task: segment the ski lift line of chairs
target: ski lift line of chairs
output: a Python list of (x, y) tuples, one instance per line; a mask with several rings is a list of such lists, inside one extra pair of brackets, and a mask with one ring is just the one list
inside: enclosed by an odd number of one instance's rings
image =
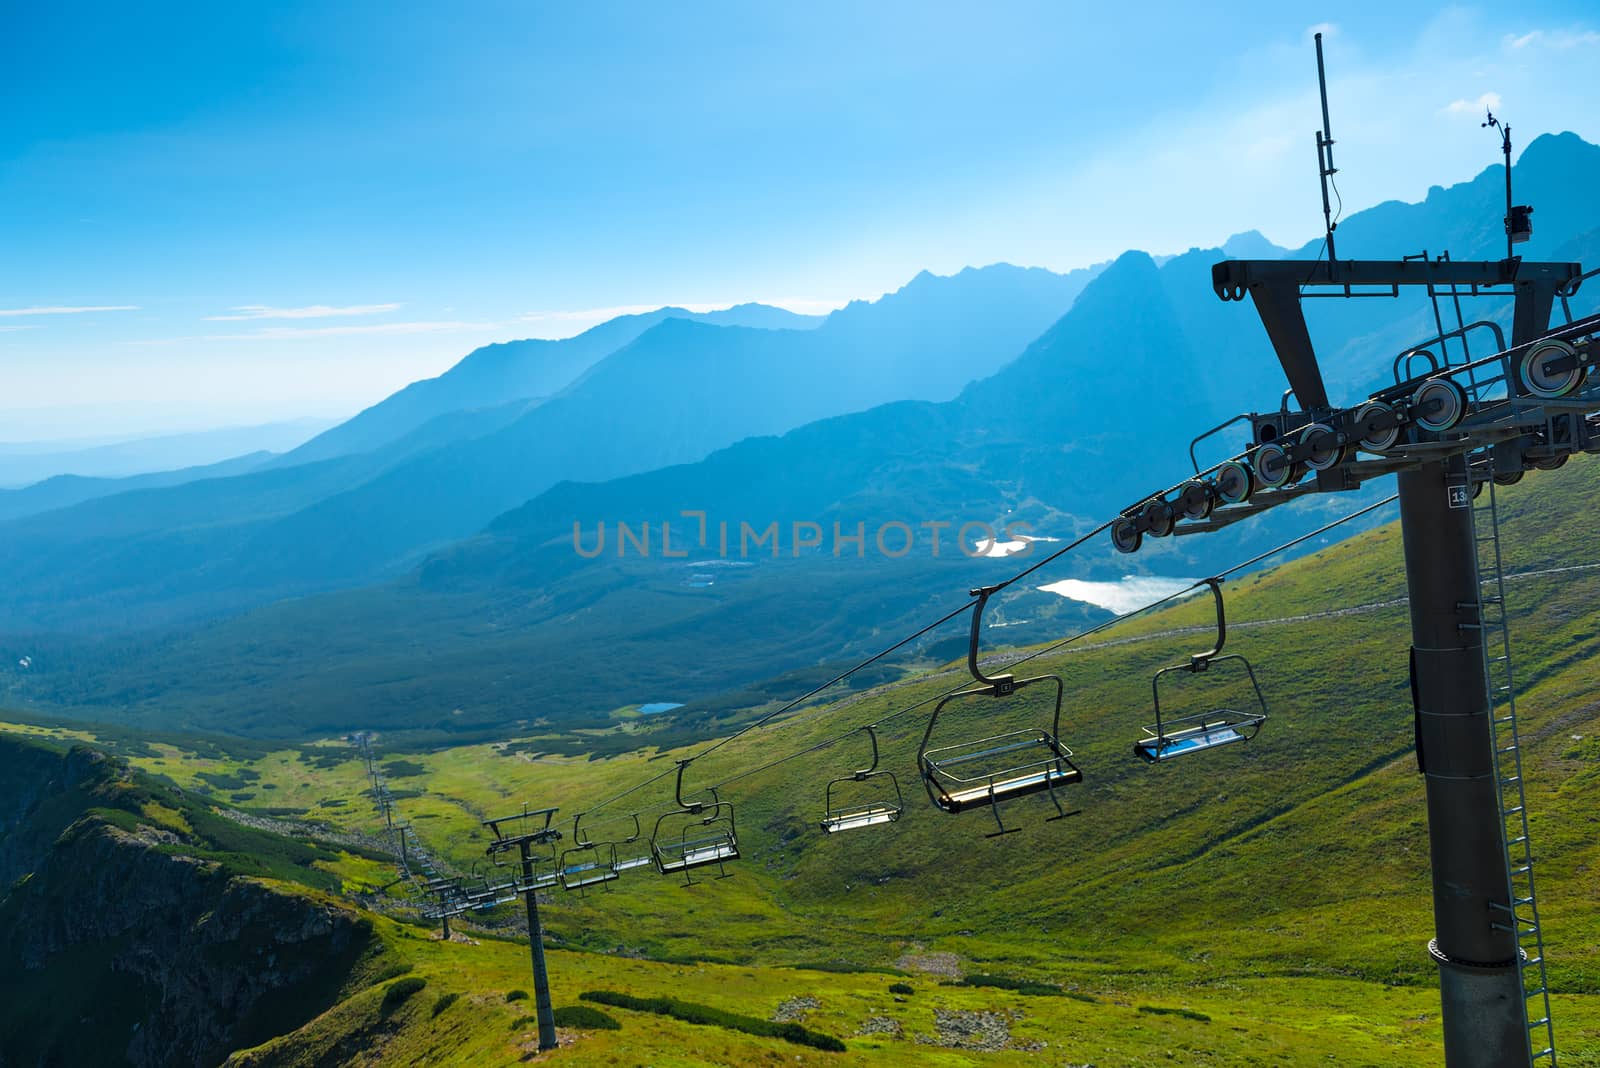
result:
[[(870, 739), (872, 757), (870, 765), (845, 777), (834, 779), (826, 786), (824, 813), (820, 825), (824, 832), (831, 833), (886, 824), (897, 820), (905, 809), (904, 798), (897, 777), (891, 772), (879, 769), (880, 755), (875, 725), (860, 728)], [(892, 800), (887, 797), (835, 807), (834, 792), (837, 787), (851, 783), (862, 783), (875, 780), (886, 783), (894, 791)]]
[[(1134, 752), (1150, 763), (1158, 763), (1254, 738), (1267, 718), (1267, 707), (1252, 667), (1247, 659), (1237, 654), (1222, 654), (1226, 639), (1225, 611), (1220, 578), (1204, 579), (1213, 596), (1216, 615), (1216, 642), (1210, 650), (1191, 655), (1187, 663), (1161, 668), (1152, 679), (1152, 698), (1156, 723), (1144, 728), (1144, 736), (1134, 744)], [(1222, 663), (1237, 663), (1243, 667), (1254, 695), (1255, 706), (1249, 710), (1218, 707), (1202, 713), (1176, 717), (1163, 717), (1159, 692), (1162, 678), (1173, 672), (1205, 673)]]
[[(1052, 821), (1070, 815), (1062, 806), (1056, 790), (1082, 781), (1082, 772), (1071, 762), (1072, 752), (1060, 742), (1060, 722), (1064, 685), (1059, 676), (1045, 675), (1019, 680), (1009, 674), (986, 676), (978, 666), (978, 649), (983, 610), (989, 597), (1001, 587), (993, 586), (973, 590), (974, 603), (969, 642), (968, 670), (979, 685), (946, 696), (934, 707), (918, 751), (918, 769), (931, 802), (950, 815), (988, 806), (998, 825), (989, 838), (1021, 829), (1006, 826), (1000, 814), (999, 803), (1047, 792), (1058, 813)], [(1032, 686), (1054, 687), (1053, 711), (1048, 726), (1015, 730), (939, 746), (931, 746), (940, 717), (949, 706), (979, 698), (1003, 701)]]
[(661, 813), (651, 834), (651, 852), (657, 872), (662, 875), (684, 874), (686, 886), (693, 881), (689, 874), (693, 869), (714, 865), (719, 869), (718, 878), (729, 877), (724, 863), (740, 858), (733, 806), (721, 800), (714, 786), (708, 790), (713, 800), (685, 802), (682, 797), (683, 773), (691, 759), (679, 759), (677, 763), (675, 794), (676, 809)]

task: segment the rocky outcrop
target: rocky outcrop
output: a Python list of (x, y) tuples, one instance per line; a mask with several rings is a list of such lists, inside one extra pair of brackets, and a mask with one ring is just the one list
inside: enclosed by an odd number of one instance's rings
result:
[(77, 814), (77, 805), (50, 805), (52, 801), (96, 783), (115, 773), (114, 764), (103, 753), (80, 746), (68, 751), (0, 736), (0, 891), (38, 866), (57, 836)]
[[(376, 944), (370, 924), (354, 910), (315, 892), (229, 872), (229, 865), (178, 832), (117, 809), (87, 808), (51, 844), (40, 861), (0, 899), (0, 999), (27, 1007), (28, 1026), (0, 1037), (0, 1067), (83, 1063), (87, 1047), (98, 1064), (217, 1065), (232, 1051), (298, 1027), (337, 999)], [(99, 766), (76, 750), (37, 791), (28, 817), (13, 820), (0, 842), (20, 836), (71, 800), (71, 764), (92, 772)]]

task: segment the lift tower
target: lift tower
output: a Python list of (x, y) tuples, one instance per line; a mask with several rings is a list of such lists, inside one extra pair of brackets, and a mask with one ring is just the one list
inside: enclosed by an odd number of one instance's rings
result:
[[(1495, 921), (1512, 913), (1488, 681), (1483, 668), (1482, 604), (1466, 454), (1458, 452), (1397, 472), (1412, 629), (1411, 663), (1419, 760), (1426, 784), (1436, 934), (1428, 949), (1439, 967), (1447, 1064), (1452, 1068), (1525, 1068), (1531, 1064), (1521, 973), (1523, 955), (1515, 925)], [(1546, 333), (1555, 296), (1579, 276), (1578, 265), (1565, 263), (1417, 261), (1226, 261), (1214, 267), (1213, 283), (1226, 300), (1248, 292), (1261, 318), (1308, 425), (1331, 409), (1303, 315), (1301, 295), (1362, 296), (1355, 288), (1419, 286), (1478, 292), (1488, 286), (1514, 293), (1512, 347), (1525, 346)], [(1342, 489), (1345, 472), (1337, 468), (1318, 473), (1318, 489)], [(1505, 384), (1510, 397), (1528, 396), (1528, 386), (1513, 372)], [(1298, 427), (1271, 424), (1270, 436), (1291, 435)]]
[(562, 838), (562, 832), (550, 825), (557, 808), (546, 808), (482, 821), (495, 837), (486, 850), (493, 857), (515, 850), (520, 864), (520, 878), (514, 882), (514, 890), (524, 896), (531, 951), (539, 1052), (556, 1049), (557, 1039), (537, 897), (540, 887), (549, 885), (554, 880), (541, 880), (537, 872), (533, 848), (551, 846)]

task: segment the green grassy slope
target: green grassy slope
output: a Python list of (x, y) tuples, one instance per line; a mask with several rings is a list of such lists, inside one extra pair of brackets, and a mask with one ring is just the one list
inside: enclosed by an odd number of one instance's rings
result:
[[(1129, 752), (1148, 713), (1150, 673), (1204, 645), (1207, 634), (1170, 632), (1207, 623), (1209, 606), (1193, 600), (1104, 634), (1096, 647), (1039, 657), (1030, 667), (1059, 672), (1068, 683), (1064, 733), (1087, 777), (1070, 795), (1082, 815), (1045, 824), (1048, 802), (1033, 798), (1007, 807), (1022, 832), (990, 840), (986, 813), (950, 818), (926, 804), (912, 768), (925, 713), (905, 715), (883, 728), (884, 766), (899, 774), (909, 808), (895, 826), (826, 837), (816, 829), (824, 784), (864, 760), (857, 740), (740, 780), (721, 792), (737, 806), (744, 856), (733, 878), (683, 886), (633, 871), (610, 893), (554, 896), (548, 910), (559, 1004), (592, 987), (676, 997), (757, 1016), (802, 993), (821, 1001), (805, 1025), (848, 1039), (874, 1014), (901, 1019), (906, 1033), (932, 1033), (932, 1008), (1023, 1010), (1013, 1032), (1075, 1064), (1429, 1064), (1439, 1059), (1435, 977), (1423, 946), (1431, 932), (1423, 791), (1411, 751), (1409, 694), (1404, 671), (1408, 627), (1398, 531), (1391, 525), (1230, 587), (1230, 647), (1255, 663), (1274, 715), (1255, 742), (1153, 769)], [(1563, 1064), (1600, 1065), (1600, 914), (1592, 875), (1600, 861), (1600, 624), (1600, 555), (1586, 535), (1600, 498), (1600, 464), (1581, 459), (1502, 493), (1515, 642), (1529, 797)], [(669, 765), (652, 749), (598, 761), (538, 755), (536, 746), (464, 746), (405, 756), (401, 809), (427, 842), (465, 870), (483, 854), (479, 820), (530, 803), (574, 812)], [(339, 825), (370, 828), (374, 820), (354, 752), (336, 745), (237, 759), (164, 741), (137, 762), (186, 785), (233, 783), (211, 790)], [(464, 1049), (493, 1049), (470, 999), (527, 981), (522, 949), (487, 941), (476, 947), (431, 944), (419, 950), (417, 973), (436, 977), (416, 1005), (450, 988), (466, 995), (456, 1007), (386, 1032), (387, 1063), (453, 1063), (456, 1028)], [(959, 683), (950, 671), (858, 697), (835, 709), (813, 708), (725, 747), (691, 768), (690, 784), (703, 787)], [(746, 1063), (794, 1049), (616, 1009), (624, 1028), (585, 1039), (562, 1056), (574, 1063)], [(870, 967), (910, 966), (941, 952), (973, 971), (1060, 984), (1096, 1002), (939, 986), (919, 972), (910, 1001), (894, 1003), (882, 974), (838, 975), (780, 967), (839, 961)], [(366, 1025), (328, 1015), (257, 1063), (318, 1063), (307, 1050)], [(849, 1039), (852, 1050), (882, 1062), (935, 1063), (936, 1048), (873, 1035)], [(654, 814), (670, 805), (667, 779), (612, 808)], [(944, 1053), (954, 1063), (1000, 1063), (1023, 1054)], [(1139, 1012), (1139, 1008), (1186, 1008), (1211, 1020)], [(636, 955), (724, 962), (677, 965), (627, 959)], [(806, 1062), (855, 1057), (801, 1051)], [(260, 778), (233, 782), (242, 766)]]

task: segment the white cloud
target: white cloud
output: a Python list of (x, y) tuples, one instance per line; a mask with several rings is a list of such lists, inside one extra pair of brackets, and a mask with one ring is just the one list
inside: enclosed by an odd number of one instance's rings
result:
[(252, 305), (240, 306), (230, 309), (233, 314), (204, 317), (206, 321), (240, 321), (264, 319), (305, 319), (383, 314), (399, 309), (402, 305), (398, 303), (343, 306), (316, 305), (293, 308), (280, 308), (262, 305)]
[(1469, 100), (1464, 98), (1453, 101), (1441, 110), (1451, 114), (1470, 114), (1474, 116), (1479, 116), (1502, 106), (1502, 97), (1496, 92), (1485, 92), (1475, 100)]
[(1339, 28), (1337, 24), (1329, 22), (1321, 22), (1308, 27), (1306, 31), (1306, 38), (1310, 39), (1320, 32), (1326, 38), (1331, 39), (1339, 33)]
[(1563, 30), (1536, 30), (1520, 35), (1507, 35), (1504, 39), (1504, 43), (1508, 49), (1520, 50), (1532, 47), (1539, 47), (1560, 50), (1566, 50), (1578, 47), (1600, 46), (1600, 33), (1592, 30), (1567, 29)]
[(42, 306), (12, 309), (0, 309), (0, 317), (80, 314), (140, 310), (138, 306), (125, 306)]
[(42, 327), (38, 324), (30, 324), (24, 325), (19, 324), (15, 325), (0, 325), (0, 333), (11, 333), (30, 330), (41, 329)]
[(403, 335), (489, 329), (498, 324), (451, 321), (419, 321), (375, 324), (316, 327), (270, 327), (244, 334), (209, 335), (199, 339), (207, 341), (282, 340), (367, 335)]

